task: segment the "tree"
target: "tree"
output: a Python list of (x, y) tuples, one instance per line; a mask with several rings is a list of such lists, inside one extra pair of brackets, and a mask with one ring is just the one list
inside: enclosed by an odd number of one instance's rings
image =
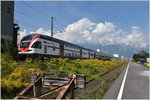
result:
[(13, 45), (12, 41), (8, 40), (1, 39), (1, 51), (2, 49), (1, 53), (4, 54), (6, 54), (10, 56), (15, 60), (17, 60), (18, 56), (18, 48)]
[(136, 61), (140, 61), (141, 58), (146, 60), (146, 58), (149, 58), (149, 53), (145, 52), (147, 51), (141, 50), (138, 54), (134, 54), (133, 56), (133, 60)]

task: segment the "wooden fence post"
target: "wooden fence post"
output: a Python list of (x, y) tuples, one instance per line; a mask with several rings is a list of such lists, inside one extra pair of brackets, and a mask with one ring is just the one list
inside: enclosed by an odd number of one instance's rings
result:
[(74, 85), (75, 87), (74, 83), (74, 81), (71, 85), (70, 90), (71, 94), (70, 92), (71, 95), (71, 99), (74, 99)]
[[(33, 82), (33, 91), (34, 97), (36, 97), (40, 95), (41, 95), (41, 91), (42, 83), (42, 76), (41, 78), (42, 75), (43, 74), (40, 75), (37, 77), (38, 81), (35, 80)], [(36, 83), (34, 82), (36, 81)], [(39, 80), (39, 78), (40, 78), (40, 79)]]

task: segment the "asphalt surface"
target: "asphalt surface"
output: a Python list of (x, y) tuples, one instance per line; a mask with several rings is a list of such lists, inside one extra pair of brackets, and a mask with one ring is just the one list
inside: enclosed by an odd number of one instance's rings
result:
[[(132, 62), (130, 62), (128, 67), (127, 76), (126, 74), (125, 82), (123, 86), (123, 90), (122, 92), (121, 99), (149, 99), (149, 82), (150, 72), (148, 68)], [(103, 95), (103, 99), (118, 99), (118, 95), (120, 92), (121, 87), (123, 83), (123, 80), (125, 76), (126, 70), (127, 68), (125, 68), (119, 76), (108, 90), (104, 96)]]

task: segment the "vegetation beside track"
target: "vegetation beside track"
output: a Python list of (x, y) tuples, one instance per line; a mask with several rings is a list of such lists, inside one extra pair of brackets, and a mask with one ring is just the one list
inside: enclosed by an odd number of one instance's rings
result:
[(31, 61), (33, 60), (31, 59), (26, 59), (25, 62), (21, 62), (19, 63), (13, 60), (10, 56), (6, 54), (2, 54), (1, 63), (1, 88), (2, 98), (12, 98), (16, 95), (23, 89), (28, 85), (30, 84), (30, 76), (32, 72), (44, 72), (59, 73), (78, 74), (85, 74), (88, 80), (98, 77), (101, 74), (111, 69), (121, 65), (126, 62), (122, 61), (105, 61), (93, 59), (82, 60), (78, 59), (74, 60), (64, 59), (58, 58), (60, 59), (50, 58), (52, 59), (45, 58), (44, 61), (38, 60)]
[(148, 62), (143, 64), (139, 62), (134, 62), (148, 68), (150, 68), (150, 63)]
[(97, 78), (91, 81), (86, 84), (86, 88), (84, 89), (76, 89), (75, 92), (75, 99), (102, 99), (104, 95), (111, 85), (112, 85), (116, 78), (117, 78), (127, 65), (127, 63), (126, 63), (122, 65), (121, 66), (114, 69), (108, 72), (106, 73), (108, 74), (104, 74)]
[(145, 63), (144, 66), (148, 67), (149, 69), (150, 67), (150, 63)]

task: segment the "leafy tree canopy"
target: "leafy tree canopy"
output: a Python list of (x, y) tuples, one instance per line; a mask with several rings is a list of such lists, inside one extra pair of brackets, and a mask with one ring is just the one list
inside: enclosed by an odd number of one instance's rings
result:
[(147, 51), (142, 50), (138, 53), (133, 55), (133, 60), (135, 61), (139, 61), (142, 57), (144, 59), (149, 58), (149, 53), (145, 52)]

